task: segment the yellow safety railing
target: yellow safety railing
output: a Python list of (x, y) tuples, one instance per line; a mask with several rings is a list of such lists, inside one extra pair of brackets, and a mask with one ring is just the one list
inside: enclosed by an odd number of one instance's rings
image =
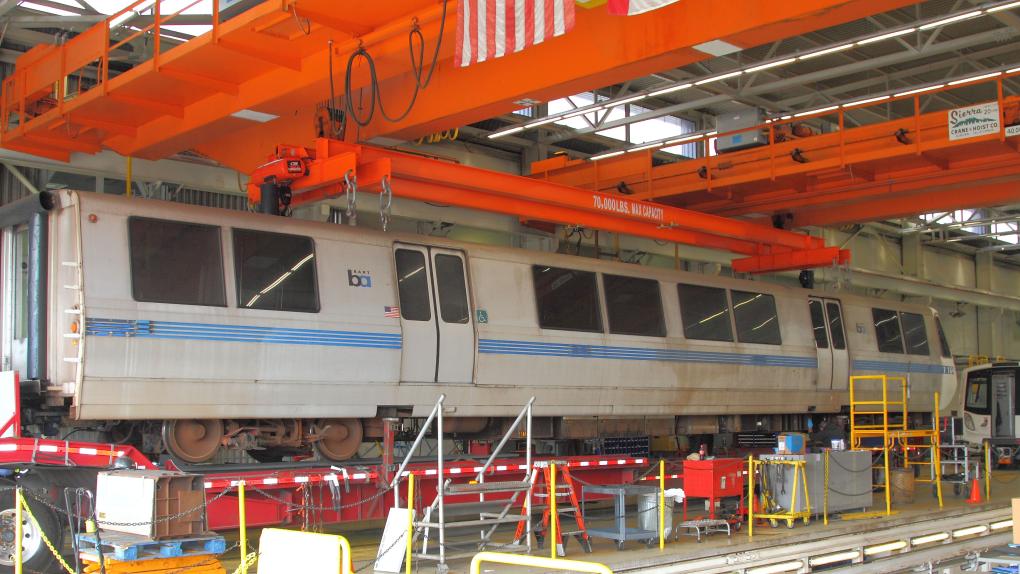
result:
[(604, 564), (599, 563), (565, 559), (557, 559), (525, 555), (490, 552), (480, 552), (473, 557), (470, 566), (470, 574), (480, 574), (482, 564), (486, 562), (554, 570), (559, 571), (566, 571), (596, 574), (613, 574), (612, 570)]
[[(801, 519), (806, 524), (810, 522), (811, 510), (806, 471), (806, 460), (754, 460), (753, 455), (748, 457), (748, 495), (747, 514), (748, 536), (753, 537), (754, 519), (766, 519), (775, 521), (784, 520), (791, 528), (796, 520)], [(754, 513), (754, 494), (756, 482), (756, 472), (770, 466), (779, 466), (781, 465), (792, 466), (794, 470), (793, 489), (791, 493), (790, 509), (784, 512), (768, 513)], [(803, 510), (797, 512), (798, 492), (802, 491), (804, 506)], [(763, 488), (762, 496), (763, 500), (767, 494)], [(764, 501), (761, 507), (766, 508)]]

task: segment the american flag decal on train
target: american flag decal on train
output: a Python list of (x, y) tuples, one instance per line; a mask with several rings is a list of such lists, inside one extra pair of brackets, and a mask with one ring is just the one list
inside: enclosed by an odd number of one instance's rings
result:
[(391, 318), (399, 318), (400, 314), (399, 307), (395, 306), (384, 306), (384, 317)]

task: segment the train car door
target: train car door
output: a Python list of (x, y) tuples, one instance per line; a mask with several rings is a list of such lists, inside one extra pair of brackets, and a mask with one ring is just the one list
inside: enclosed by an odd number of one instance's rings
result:
[(1014, 410), (1015, 404), (1016, 380), (1015, 371), (1003, 369), (994, 371), (991, 377), (992, 389), (992, 403), (991, 407), (992, 419), (992, 438), (1016, 438), (1015, 427), (1016, 423)]
[(818, 389), (847, 389), (849, 373), (849, 361), (840, 302), (834, 299), (826, 299), (809, 297), (809, 308), (816, 345), (818, 368)]
[(808, 301), (813, 333), (816, 344), (818, 380), (817, 389), (832, 389), (833, 359), (831, 345), (825, 315), (824, 305), (821, 299), (811, 297)]
[(462, 252), (416, 245), (396, 244), (394, 250), (395, 266), (403, 342), (401, 357), (401, 380), (405, 382), (431, 382), (468, 383), (472, 382), (475, 341), (474, 327), (468, 301), (465, 260)]

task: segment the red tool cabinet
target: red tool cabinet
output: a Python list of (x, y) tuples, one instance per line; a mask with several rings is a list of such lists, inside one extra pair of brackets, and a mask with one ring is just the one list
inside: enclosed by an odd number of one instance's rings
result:
[(746, 486), (746, 460), (734, 458), (722, 458), (699, 461), (685, 460), (683, 464), (683, 488), (685, 495), (683, 506), (683, 520), (687, 520), (687, 501), (691, 498), (703, 498), (709, 500), (709, 518), (715, 518), (715, 508), (717, 500), (728, 497), (740, 497), (739, 513), (742, 514), (744, 510), (743, 497)]

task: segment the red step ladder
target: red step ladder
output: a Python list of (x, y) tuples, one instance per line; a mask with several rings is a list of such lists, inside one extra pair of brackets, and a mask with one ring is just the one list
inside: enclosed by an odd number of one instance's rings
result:
[[(538, 548), (542, 549), (550, 527), (550, 520), (555, 520), (556, 538), (555, 542), (558, 556), (565, 556), (565, 536), (574, 536), (587, 554), (592, 552), (591, 544), (580, 507), (576, 486), (567, 463), (562, 461), (542, 461), (534, 463), (536, 471), (532, 473), (531, 484), (525, 500), (546, 499), (541, 519), (533, 528)], [(523, 504), (521, 510), (521, 518), (518, 523), (514, 538), (514, 544), (522, 544), (527, 533), (527, 522), (531, 519), (528, 506)], [(556, 469), (555, 492), (557, 511), (555, 516), (551, 516), (550, 491), (549, 485), (553, 483), (553, 464)], [(576, 530), (563, 531), (561, 516), (572, 515), (576, 524)]]

